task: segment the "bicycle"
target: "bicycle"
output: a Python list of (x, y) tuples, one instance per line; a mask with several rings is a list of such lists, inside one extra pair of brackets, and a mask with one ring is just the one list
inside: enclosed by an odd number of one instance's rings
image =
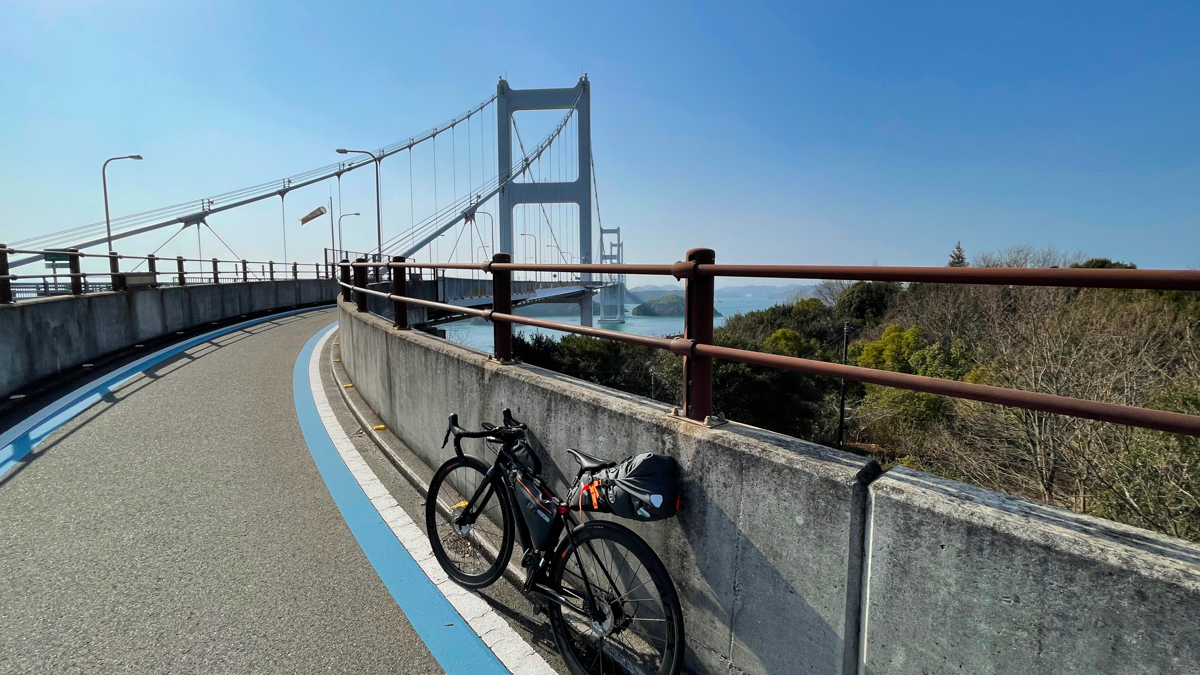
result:
[[(452, 580), (469, 589), (481, 589), (499, 580), (510, 560), (516, 538), (524, 549), (521, 565), (526, 570), (522, 590), (534, 605), (534, 613), (547, 613), (557, 648), (573, 675), (594, 675), (619, 672), (676, 675), (681, 669), (684, 642), (682, 613), (675, 588), (664, 565), (648, 544), (626, 527), (604, 519), (578, 523), (571, 506), (557, 497), (542, 480), (540, 463), (527, 440), (527, 427), (503, 410), (503, 427), (484, 423), (482, 431), (468, 431), (458, 425), (457, 415), (451, 415), (442, 448), (453, 437), (455, 455), (438, 468), (432, 479), (426, 501), (426, 529), (436, 559)], [(619, 464), (568, 448), (580, 466), (572, 490), (581, 486), (581, 479)], [(496, 454), (491, 464), (463, 452), (461, 439), (482, 439)], [(589, 494), (585, 483), (580, 496)]]

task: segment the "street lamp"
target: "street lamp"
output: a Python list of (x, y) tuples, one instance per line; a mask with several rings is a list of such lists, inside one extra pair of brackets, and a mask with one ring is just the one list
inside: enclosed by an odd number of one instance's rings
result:
[[(538, 251), (538, 244), (536, 236), (532, 234), (525, 233), (521, 233), (520, 236), (525, 237), (529, 237), (533, 239), (534, 253), (534, 260), (536, 264), (539, 258)], [(525, 262), (528, 262), (528, 255), (526, 254), (525, 258)]]
[(561, 259), (570, 264), (570, 256), (565, 252), (562, 249), (557, 243), (551, 243), (547, 245), (547, 249), (553, 249), (557, 250)]
[[(365, 154), (371, 157), (375, 164), (377, 207), (377, 255), (382, 259), (382, 238), (381, 215), (380, 188), (380, 158), (373, 153), (368, 151), (340, 148), (335, 151), (340, 154), (347, 154), (352, 153)], [(378, 281), (378, 267), (376, 268), (376, 277)]]
[(142, 160), (143, 158), (139, 153), (131, 155), (111, 158), (105, 161), (102, 167), (102, 181), (104, 198), (106, 221), (107, 243), (109, 253), (113, 253), (112, 242), (112, 238), (107, 191), (106, 170), (108, 163), (117, 160), (125, 159)]
[[(539, 259), (538, 242), (535, 235), (527, 233), (521, 233), (520, 236), (525, 237), (529, 237), (533, 239), (534, 257), (534, 263), (537, 264)], [(534, 281), (538, 280), (538, 273), (534, 272)], [(525, 258), (525, 262), (528, 262), (528, 256), (526, 252)]]
[(362, 215), (358, 212), (343, 214), (338, 218), (338, 243), (339, 249), (344, 250), (343, 242), (342, 237), (342, 226), (341, 222), (344, 217), (351, 216), (358, 216)]
[[(495, 251), (494, 240), (494, 236), (495, 224), (493, 216), (488, 212), (480, 210), (475, 212), (475, 216), (482, 215), (486, 215), (489, 219), (489, 240), (492, 250)], [(481, 244), (482, 242), (482, 234), (481, 237)]]

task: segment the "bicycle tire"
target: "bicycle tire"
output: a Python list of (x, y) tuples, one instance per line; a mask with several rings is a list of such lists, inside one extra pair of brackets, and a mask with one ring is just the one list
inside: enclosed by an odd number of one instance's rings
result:
[[(485, 496), (484, 511), (488, 517), (460, 530), (452, 522), (452, 518), (486, 477), (490, 466), (472, 456), (455, 456), (441, 465), (435, 473), (431, 481), (425, 504), (427, 533), (435, 558), (450, 578), (462, 586), (473, 589), (485, 588), (499, 579), (508, 563), (512, 553), (515, 527), (508, 492), (501, 478), (497, 476), (491, 480), (491, 494)], [(456, 481), (446, 482), (455, 471), (464, 471)], [(489, 500), (496, 500), (495, 508), (488, 505)], [(439, 511), (439, 501), (445, 512)]]
[[(683, 617), (676, 590), (666, 568), (650, 546), (628, 528), (608, 521), (592, 521), (575, 528), (558, 546), (549, 578), (550, 586), (562, 595), (568, 595), (563, 578), (576, 577), (567, 583), (577, 591), (582, 577), (571, 570), (572, 563), (586, 565), (589, 557), (609, 570), (587, 575), (608, 609), (603, 623), (586, 620), (556, 604), (549, 604), (548, 613), (557, 647), (572, 675), (597, 675), (624, 671), (650, 673), (658, 675), (677, 675), (682, 667), (684, 647)], [(608, 564), (602, 549), (610, 546), (627, 551), (619, 563), (610, 551)], [(657, 594), (659, 615), (650, 610), (638, 618), (638, 612), (652, 605), (651, 585)], [(629, 578), (630, 589), (623, 589), (613, 576)], [(629, 560), (630, 554), (645, 573), (644, 579)], [(649, 668), (640, 667), (657, 651), (659, 656), (648, 660)]]

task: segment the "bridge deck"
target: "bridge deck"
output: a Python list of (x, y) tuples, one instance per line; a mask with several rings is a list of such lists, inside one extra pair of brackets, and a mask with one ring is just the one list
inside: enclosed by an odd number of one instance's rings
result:
[[(63, 426), (0, 481), (0, 542), (7, 579), (0, 606), (7, 625), (0, 633), (0, 670), (31, 672), (441, 672), (442, 668), (386, 587), (345, 520), (310, 455), (293, 400), (293, 368), (304, 343), (335, 318), (329, 310), (276, 319), (214, 339), (150, 368)], [(383, 478), (402, 506), (417, 514), (420, 498), (394, 477)], [(514, 617), (528, 614), (528, 607), (509, 587), (492, 594), (515, 607)]]
[[(573, 299), (577, 300), (580, 295), (588, 289), (580, 284), (576, 286), (539, 288), (531, 292), (513, 294), (512, 301), (516, 304), (528, 304), (544, 302), (566, 302)], [(478, 297), (453, 298), (446, 300), (446, 303), (462, 307), (479, 308), (492, 306), (492, 296)]]

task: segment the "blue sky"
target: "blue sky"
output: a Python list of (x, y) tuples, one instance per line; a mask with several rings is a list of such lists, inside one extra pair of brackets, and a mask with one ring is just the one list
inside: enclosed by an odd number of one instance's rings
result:
[[(500, 75), (516, 87), (570, 86), (586, 71), (592, 83), (593, 141), (604, 224), (622, 227), (629, 262), (677, 260), (688, 247), (709, 246), (723, 262), (863, 264), (942, 264), (957, 240), (971, 253), (1025, 242), (1133, 261), (1144, 267), (1185, 267), (1200, 260), (1200, 3), (921, 3), (903, 8), (896, 3), (370, 3), (114, 2), (4, 0), (0, 34), (0, 242), (103, 219), (99, 166), (109, 156), (138, 152), (147, 160), (109, 165), (113, 216), (173, 204), (281, 177), (338, 160), (336, 146), (381, 147), (442, 122), (490, 96)], [(279, 203), (272, 201), (209, 222), (242, 257), (280, 257)], [(392, 232), (408, 225), (406, 173), (390, 160), (384, 163), (384, 228)], [(373, 176), (361, 170), (344, 181), (346, 208), (373, 216)], [(289, 252), (315, 258), (329, 233), (289, 226)], [(289, 223), (328, 198), (327, 186), (287, 197)], [(346, 239), (364, 248), (373, 240), (373, 222), (364, 217)], [(169, 231), (119, 246), (122, 252), (147, 254)], [(180, 239), (162, 253), (194, 254), (195, 237)]]

